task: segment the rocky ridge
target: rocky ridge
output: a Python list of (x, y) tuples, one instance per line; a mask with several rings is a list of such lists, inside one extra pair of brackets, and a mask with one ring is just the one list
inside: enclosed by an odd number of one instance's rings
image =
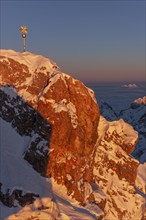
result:
[(146, 162), (146, 144), (145, 146), (146, 138), (146, 98), (145, 96), (143, 97), (133, 101), (127, 109), (121, 110), (119, 114), (116, 114), (114, 110), (108, 103), (104, 102), (101, 103), (101, 108), (100, 106), (101, 113), (108, 121), (117, 120), (121, 118), (126, 122), (132, 125), (137, 132), (139, 137), (138, 142), (136, 146), (136, 148), (132, 154), (132, 155), (142, 163)]

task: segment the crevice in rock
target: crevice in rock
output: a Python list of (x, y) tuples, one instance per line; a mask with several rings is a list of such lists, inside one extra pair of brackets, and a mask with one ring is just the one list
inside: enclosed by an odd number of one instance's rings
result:
[[(49, 84), (50, 79), (57, 75), (62, 73), (59, 71), (54, 71), (51, 75), (46, 81), (46, 82), (38, 96), (37, 99), (35, 107), (36, 111), (34, 113), (33, 127), (31, 136), (27, 149), (29, 149), (25, 152), (24, 159), (26, 160), (32, 165), (35, 170), (39, 172), (42, 176), (46, 176), (46, 171), (48, 163), (49, 146), (50, 138), (51, 131), (52, 129), (49, 123), (45, 120), (44, 119), (45, 123), (42, 122), (42, 119), (39, 113), (39, 102), (44, 93), (45, 90)], [(38, 153), (38, 151), (37, 146), (40, 145), (42, 145), (41, 146)], [(37, 134), (36, 135), (38, 128), (40, 132), (39, 133), (39, 137)], [(39, 129), (40, 128), (41, 126), (41, 129)]]
[(44, 91), (49, 84), (49, 80), (58, 74), (62, 74), (61, 73), (60, 71), (55, 71), (55, 73), (54, 71), (48, 79), (47, 79), (45, 84), (38, 96), (37, 98), (36, 105), (36, 109), (38, 112), (39, 102), (44, 93)]

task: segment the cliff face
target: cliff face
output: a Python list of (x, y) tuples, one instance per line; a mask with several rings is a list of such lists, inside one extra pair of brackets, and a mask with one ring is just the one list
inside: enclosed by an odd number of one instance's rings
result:
[[(11, 51), (1, 50), (0, 65), (1, 70), (0, 79), (0, 115), (3, 120), (9, 123), (16, 132), (22, 137), (26, 137), (25, 146), (21, 150), (18, 161), (23, 164), (23, 158), (31, 164), (34, 169), (44, 177), (53, 177), (56, 183), (66, 187), (68, 196), (69, 195), (85, 207), (86, 211), (90, 213), (93, 217), (86, 219), (97, 219), (103, 216), (107, 219), (125, 219), (129, 220), (133, 219), (138, 215), (141, 220), (143, 211), (142, 208), (143, 201), (140, 195), (136, 194), (135, 183), (137, 172), (138, 162), (130, 156), (138, 140), (137, 132), (129, 125), (122, 120), (109, 122), (100, 116), (99, 108), (92, 91), (86, 87), (79, 81), (61, 72), (58, 66), (52, 61), (39, 55), (32, 54), (27, 52), (21, 53)], [(17, 189), (10, 194), (1, 193), (2, 197), (1, 201), (9, 206), (15, 205), (15, 200), (20, 201), (25, 198), (19, 198)], [(59, 200), (59, 208), (55, 202), (59, 197), (57, 191), (56, 196), (48, 195), (49, 204), (52, 197), (54, 209), (53, 216), (59, 215), (59, 210), (64, 217), (65, 210), (61, 205), (61, 200)], [(31, 186), (31, 199), (34, 200), (34, 196), (41, 195), (41, 191), (44, 185), (40, 184), (41, 190)], [(45, 186), (52, 193), (53, 186), (46, 181)], [(32, 180), (26, 186), (33, 185), (37, 185), (36, 179), (40, 178), (38, 173), (34, 183)], [(2, 183), (4, 188), (8, 187), (5, 180), (5, 175), (3, 175)], [(18, 216), (19, 220), (27, 210), (23, 209)], [(14, 146), (8, 148), (12, 150), (11, 154), (15, 158), (13, 151), (13, 147), (17, 149), (16, 142)], [(137, 179), (138, 185), (143, 187), (140, 178)], [(23, 172), (27, 172), (28, 167), (23, 165)], [(50, 217), (51, 213), (47, 210), (46, 215)], [(75, 219), (68, 217), (68, 211), (65, 219)], [(19, 187), (23, 188), (23, 180)], [(26, 199), (24, 205), (30, 203)], [(45, 199), (40, 198), (40, 204)], [(132, 205), (127, 209), (127, 203)], [(37, 212), (43, 208), (39, 206)], [(4, 153), (9, 156), (8, 150)], [(12, 202), (9, 205), (9, 201), (13, 198)], [(75, 210), (83, 212), (79, 208)], [(9, 219), (15, 219), (13, 215)], [(137, 210), (133, 209), (136, 205)], [(109, 113), (112, 114), (112, 108)], [(32, 215), (37, 217), (39, 219), (38, 215)], [(24, 145), (22, 141), (20, 145)], [(16, 188), (13, 184), (12, 188)], [(26, 191), (25, 195), (29, 195)], [(29, 176), (33, 175), (30, 172)]]
[[(17, 94), (27, 102), (37, 113), (30, 114), (26, 108), (25, 112), (27, 112), (30, 125), (25, 122), (27, 114), (19, 114), (20, 122), (24, 124), (24, 127), (31, 127), (28, 129), (37, 130), (40, 126), (42, 131), (41, 121), (41, 117), (50, 125), (48, 139), (49, 137), (48, 145), (49, 151), (46, 147), (46, 144), (42, 143), (42, 139), (35, 134), (35, 138), (31, 133), (32, 140), (26, 152), (24, 157), (28, 162), (32, 164), (35, 169), (45, 176), (54, 177), (58, 183), (64, 184), (68, 190), (68, 194), (72, 194), (75, 198), (81, 202), (84, 201), (83, 185), (84, 180), (92, 184), (93, 180), (93, 156), (95, 149), (95, 145), (97, 137), (97, 127), (99, 119), (99, 109), (94, 97), (93, 92), (87, 88), (80, 82), (65, 74), (60, 71), (56, 64), (46, 58), (26, 52), (21, 54), (13, 51), (4, 51), (1, 60), (1, 84), (14, 86)], [(12, 100), (17, 110), (18, 105), (16, 104), (19, 100)], [(41, 144), (41, 152), (37, 150), (39, 149)], [(45, 135), (48, 133), (46, 128)]]

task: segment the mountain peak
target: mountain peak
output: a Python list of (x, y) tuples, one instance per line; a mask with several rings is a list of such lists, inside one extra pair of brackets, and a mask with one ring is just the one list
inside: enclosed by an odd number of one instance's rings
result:
[[(2, 51), (1, 56), (1, 79), (3, 102), (5, 99), (6, 94), (11, 105), (15, 105), (15, 111), (17, 108), (17, 100), (22, 99), (35, 111), (35, 115), (40, 115), (35, 118), (32, 113), (28, 117), (29, 119), (33, 117), (34, 125), (31, 124), (36, 132), (36, 126), (40, 126), (44, 133), (44, 136), (47, 137), (47, 128), (42, 128), (41, 126), (42, 120), (40, 116), (51, 126), (51, 137), (48, 144), (49, 154), (44, 153), (40, 153), (39, 147), (41, 146), (43, 152), (46, 152), (46, 146), (35, 137), (25, 153), (25, 159), (39, 172), (44, 175), (54, 177), (57, 182), (66, 185), (69, 194), (73, 193), (75, 198), (82, 203), (84, 200), (84, 195), (83, 191), (78, 189), (77, 182), (81, 185), (80, 188), (83, 188), (80, 179), (85, 180), (90, 183), (93, 181), (93, 169), (92, 164), (93, 160), (92, 155), (93, 154), (97, 137), (97, 129), (99, 118), (99, 109), (96, 101), (94, 97), (94, 93), (81, 82), (68, 75), (63, 73), (55, 63), (44, 57), (26, 52), (21, 53), (9, 50), (11, 51)], [(8, 98), (10, 94), (4, 92), (7, 84), (14, 87), (18, 97), (15, 99)], [(45, 167), (46, 160), (47, 161), (45, 173), (39, 166)], [(26, 119), (26, 112), (20, 116), (21, 120), (25, 117)], [(38, 166), (38, 160), (43, 164)], [(82, 176), (79, 175), (82, 169)], [(29, 125), (24, 123), (24, 127)], [(77, 174), (76, 169), (80, 172)], [(8, 116), (12, 118), (16, 116)]]
[(9, 62), (9, 59), (12, 59), (22, 64), (26, 65), (29, 69), (30, 72), (32, 72), (36, 70), (36, 69), (38, 70), (42, 68), (46, 69), (47, 71), (51, 71), (51, 72), (59, 68), (56, 63), (52, 61), (52, 60), (40, 55), (29, 52), (17, 52), (13, 50), (0, 50), (0, 56), (4, 56), (0, 59), (3, 61), (4, 60), (7, 62)]

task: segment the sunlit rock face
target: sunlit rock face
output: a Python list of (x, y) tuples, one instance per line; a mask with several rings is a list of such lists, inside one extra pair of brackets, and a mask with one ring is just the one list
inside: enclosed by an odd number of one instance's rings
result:
[[(44, 175), (55, 178), (57, 182), (65, 185), (68, 189), (68, 193), (82, 202), (84, 201), (84, 181), (88, 182), (89, 184), (93, 182), (93, 156), (95, 149), (95, 145), (97, 138), (97, 129), (99, 118), (99, 109), (95, 99), (93, 91), (84, 86), (81, 82), (61, 72), (58, 66), (52, 61), (44, 57), (26, 52), (24, 53), (18, 53), (14, 51), (2, 51), (1, 62), (1, 85), (10, 85), (15, 87), (15, 92), (21, 97), (50, 125), (51, 137), (48, 142), (49, 150), (46, 152), (46, 144), (42, 144), (42, 150), (39, 154), (44, 155), (39, 157), (36, 152), (37, 146), (41, 144), (39, 137), (32, 138), (32, 142), (25, 153), (25, 159), (29, 161), (37, 171)], [(46, 160), (48, 161), (45, 170), (39, 169), (39, 162), (41, 167), (43, 167), (41, 160), (45, 161), (44, 168), (46, 164)], [(33, 121), (35, 124), (39, 121), (38, 116), (35, 116)], [(30, 125), (32, 129), (39, 126), (43, 129), (41, 125), (34, 126), (34, 125)]]
[(97, 137), (97, 128), (99, 117), (99, 110), (97, 105), (93, 97), (93, 93), (84, 86), (81, 82), (77, 81), (72, 78), (65, 75), (59, 75), (57, 81), (53, 84), (46, 87), (43, 95), (40, 99), (38, 105), (38, 111), (51, 123), (52, 127), (52, 133), (50, 142), (51, 152), (49, 156), (47, 175), (55, 177), (58, 183), (61, 183), (66, 185), (68, 189), (68, 194), (71, 194), (80, 201), (83, 202), (84, 198), (84, 186), (83, 182), (86, 181), (92, 184), (93, 180), (93, 154), (95, 149), (95, 145)]

